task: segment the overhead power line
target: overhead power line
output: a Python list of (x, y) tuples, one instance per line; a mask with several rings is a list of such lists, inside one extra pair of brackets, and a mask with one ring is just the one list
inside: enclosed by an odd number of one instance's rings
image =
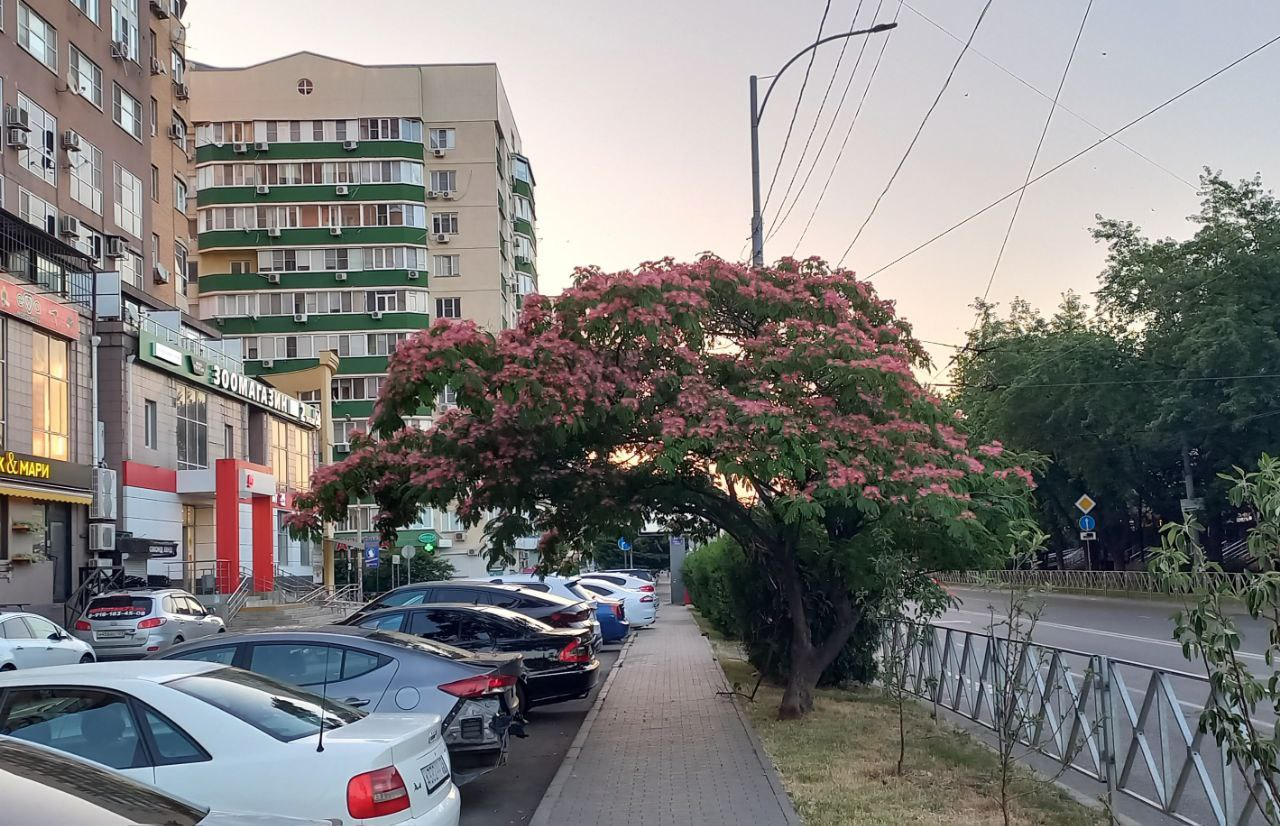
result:
[[(883, 40), (868, 80), (840, 147), (839, 151), (807, 220), (805, 226), (792, 250), (793, 257), (803, 242), (824, 200), (835, 173), (839, 166), (861, 112), (874, 82), (890, 39), (895, 30), (890, 30)], [(892, 20), (896, 24), (903, 5), (900, 0)], [(873, 20), (878, 17), (880, 6), (878, 6)]]
[(913, 150), (924, 129), (947, 89), (992, 4), (992, 0), (986, 1), (965, 44), (950, 70), (931, 105), (926, 112), (901, 159), (898, 163), (882, 191), (873, 204), (872, 208), (838, 261), (837, 266), (842, 266), (844, 261), (874, 216), (885, 196), (889, 191)]
[(1244, 374), (1239, 375), (1145, 379), (1122, 379), (1075, 382), (1015, 384), (1011, 382), (982, 385), (954, 383), (934, 383), (939, 387), (980, 387), (993, 390), (1058, 388), (1100, 386), (1120, 386), (1236, 381), (1280, 379), (1280, 374)]
[[(790, 120), (781, 150), (764, 201), (763, 207), (767, 208), (782, 165), (804, 96), (816, 56), (816, 50), (810, 53), (801, 87)], [(815, 41), (822, 39), (826, 21), (831, 7), (831, 0), (826, 0), (817, 35)]]
[(872, 278), (908, 258), (1011, 198), (1120, 134), (1269, 47), (1280, 40), (1280, 35), (1269, 40), (1190, 86), (1079, 151), (1034, 177), (1030, 181), (1006, 194), (871, 273), (867, 278)]
[[(798, 161), (791, 175), (774, 218), (766, 235), (767, 242), (780, 225), (779, 216), (785, 221), (784, 211), (800, 171), (804, 164), (823, 113), (824, 113), (832, 90), (849, 45), (850, 39), (846, 38), (843, 42), (834, 68)], [(849, 31), (854, 31), (864, 0), (859, 0), (848, 28)], [(844, 96), (842, 96), (832, 117), (832, 126), (844, 102)], [(856, 61), (848, 83), (845, 88), (845, 96), (856, 72), (858, 63)], [(862, 38), (858, 58), (859, 62), (867, 44), (867, 38)], [(825, 137), (819, 149), (819, 157), (826, 142)], [(800, 192), (796, 192), (796, 201), (805, 187), (803, 183)], [(817, 155), (813, 163), (817, 164)], [(830, 134), (829, 127), (826, 135)], [(804, 183), (808, 181), (807, 176)]]

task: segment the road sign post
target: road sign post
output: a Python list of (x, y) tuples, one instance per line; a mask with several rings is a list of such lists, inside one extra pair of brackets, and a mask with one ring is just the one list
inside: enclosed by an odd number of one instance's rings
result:
[(402, 547), (400, 553), (407, 562), (406, 569), (407, 569), (406, 584), (412, 584), (412, 579), (413, 575), (412, 568), (412, 561), (417, 553), (417, 548), (413, 545)]

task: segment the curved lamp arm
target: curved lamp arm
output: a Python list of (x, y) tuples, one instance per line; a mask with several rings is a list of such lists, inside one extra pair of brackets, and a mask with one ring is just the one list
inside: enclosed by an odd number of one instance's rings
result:
[(879, 24), (870, 28), (838, 34), (819, 39), (787, 61), (773, 77), (754, 116), (758, 125), (773, 89), (784, 72), (800, 58), (828, 42), (863, 35), (882, 32), (895, 28), (898, 24), (894, 23)]

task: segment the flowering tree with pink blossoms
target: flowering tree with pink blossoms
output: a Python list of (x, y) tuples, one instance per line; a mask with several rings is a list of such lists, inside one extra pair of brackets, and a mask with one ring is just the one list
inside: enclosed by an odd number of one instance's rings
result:
[[(426, 507), (454, 507), (467, 524), (486, 522), (490, 555), (509, 560), (515, 538), (540, 534), (544, 565), (552, 569), (602, 536), (617, 536), (654, 517), (683, 530), (723, 531), (735, 538), (775, 584), (790, 627), (788, 678), (780, 716), (799, 717), (810, 709), (817, 679), (850, 638), (877, 587), (874, 572), (888, 535), (908, 538), (904, 564), (922, 570), (976, 563), (975, 557), (997, 551), (1008, 522), (1026, 513), (1031, 477), (995, 444), (972, 446), (948, 411), (913, 376), (924, 355), (907, 326), (867, 283), (814, 259), (753, 269), (707, 256), (693, 263), (651, 262), (629, 272), (577, 271), (574, 286), (555, 299), (531, 296), (517, 327), (494, 336), (469, 322), (440, 321), (402, 344), (392, 359), (371, 421), (372, 437), (354, 438), (349, 458), (317, 471), (293, 525), (297, 531), (315, 533), (323, 520), (339, 520), (359, 497), (371, 497), (381, 506), (376, 525), (388, 539)], [(423, 431), (404, 424), (448, 385), (458, 402)], [(816, 599), (836, 618), (830, 631), (816, 636), (812, 619)]]

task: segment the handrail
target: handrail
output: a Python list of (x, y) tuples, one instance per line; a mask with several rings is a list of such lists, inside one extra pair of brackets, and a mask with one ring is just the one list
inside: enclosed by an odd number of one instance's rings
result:
[(223, 618), (225, 622), (231, 622), (245, 605), (249, 597), (254, 590), (254, 576), (251, 570), (244, 568), (239, 568), (240, 577), (236, 589), (227, 597)]

